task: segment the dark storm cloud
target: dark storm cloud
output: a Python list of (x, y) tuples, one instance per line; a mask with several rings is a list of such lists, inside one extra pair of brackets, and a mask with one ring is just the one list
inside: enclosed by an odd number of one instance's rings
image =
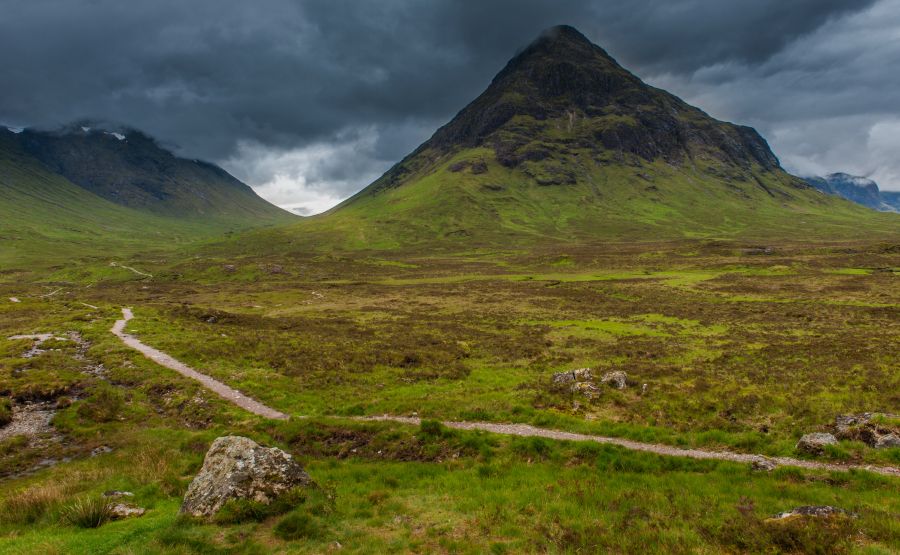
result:
[[(282, 177), (277, 201), (289, 205), (291, 183), (337, 199), (359, 188), (433, 132), (479, 92), (514, 53), (549, 25), (571, 23), (640, 75), (668, 83), (690, 98), (703, 98), (702, 90), (724, 90), (750, 72), (766, 83), (766, 74), (782, 74), (796, 63), (814, 72), (816, 64), (831, 64), (835, 60), (778, 57), (827, 26), (869, 9), (875, 0), (684, 0), (591, 1), (497, 0), (491, 2), (392, 0), (269, 0), (250, 2), (219, 0), (124, 2), (117, 0), (0, 0), (0, 121), (13, 125), (51, 126), (85, 117), (129, 123), (179, 147), (185, 154), (219, 161), (253, 185), (271, 184), (276, 176)], [(709, 100), (719, 116), (749, 118), (764, 124), (771, 102), (739, 90), (733, 103)], [(828, 101), (836, 113), (848, 107), (834, 96)], [(347, 157), (341, 162), (320, 159), (336, 154)], [(791, 91), (766, 89), (767, 93), (789, 95)]]

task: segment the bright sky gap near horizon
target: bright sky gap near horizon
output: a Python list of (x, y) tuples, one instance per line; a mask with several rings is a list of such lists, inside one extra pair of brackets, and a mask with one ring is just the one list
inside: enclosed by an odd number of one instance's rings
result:
[(439, 0), (425, 4), (407, 0), (380, 2), (265, 0), (251, 6), (239, 2), (162, 0), (146, 6), (103, 0), (77, 6), (61, 1), (0, 0), (0, 61), (7, 77), (0, 96), (0, 122), (10, 126), (56, 126), (84, 118), (117, 122), (146, 131), (186, 156), (212, 160), (255, 188), (265, 199), (302, 214), (321, 212), (365, 186), (427, 138), (483, 90), (497, 71), (544, 28), (569, 22), (648, 83), (668, 90), (719, 118), (758, 128), (789, 171), (803, 176), (841, 171), (873, 178), (883, 190), (900, 190), (900, 0), (800, 0), (786, 4), (773, 0), (739, 0), (725, 4), (714, 0), (639, 0), (624, 6), (610, 0), (557, 2), (500, 0), (478, 5), (457, 0)]

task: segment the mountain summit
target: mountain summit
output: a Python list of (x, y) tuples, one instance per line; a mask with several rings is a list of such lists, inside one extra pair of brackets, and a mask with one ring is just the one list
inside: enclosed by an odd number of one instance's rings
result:
[(877, 217), (818, 191), (783, 170), (765, 140), (752, 128), (719, 121), (666, 91), (645, 84), (571, 26), (549, 28), (508, 62), (483, 92), (434, 135), (368, 187), (324, 215), (299, 225), (308, 236), (342, 243), (354, 248), (399, 246), (426, 242), (465, 241), (470, 245), (527, 243), (536, 241), (577, 242), (581, 241), (824, 235), (869, 233), (883, 225), (896, 232), (897, 220), (860, 224)]
[(376, 190), (397, 185), (406, 175), (463, 148), (488, 147), (494, 151), (494, 158), (504, 167), (521, 169), (539, 184), (574, 183), (578, 178), (578, 167), (570, 163), (574, 149), (580, 149), (598, 161), (634, 163), (661, 159), (674, 164), (682, 164), (699, 157), (746, 169), (755, 166), (764, 171), (778, 169), (779, 162), (763, 138), (752, 128), (720, 122), (665, 91), (651, 87), (620, 66), (607, 52), (569, 25), (550, 28), (509, 62), (485, 91), (431, 138), (375, 184)]

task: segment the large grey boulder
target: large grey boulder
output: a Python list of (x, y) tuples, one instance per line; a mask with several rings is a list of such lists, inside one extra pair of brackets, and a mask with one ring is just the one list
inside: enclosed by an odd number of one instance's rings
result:
[(295, 488), (313, 486), (311, 478), (290, 454), (276, 448), (266, 448), (247, 438), (238, 436), (224, 436), (216, 439), (207, 453), (202, 468), (189, 486), (180, 513), (197, 517), (208, 517), (218, 512), (229, 499), (245, 499), (265, 504), (269, 504), (286, 492)]
[(803, 435), (798, 442), (796, 446), (796, 450), (810, 454), (819, 455), (823, 453), (827, 445), (834, 445), (838, 443), (834, 435), (827, 433), (816, 432)]

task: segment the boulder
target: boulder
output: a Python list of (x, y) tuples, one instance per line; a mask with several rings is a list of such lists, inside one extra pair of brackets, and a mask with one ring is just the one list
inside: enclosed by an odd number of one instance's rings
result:
[(246, 499), (267, 505), (290, 490), (314, 485), (310, 477), (291, 455), (277, 448), (266, 448), (247, 438), (238, 436), (224, 436), (216, 439), (207, 453), (202, 468), (189, 486), (180, 513), (197, 517), (209, 517), (218, 512), (228, 500)]
[(129, 503), (117, 503), (110, 505), (110, 515), (113, 520), (117, 520), (143, 516), (146, 512), (144, 508), (138, 507)]
[(833, 445), (837, 444), (837, 440), (833, 434), (816, 432), (803, 435), (796, 445), (796, 450), (806, 453), (817, 455), (823, 454), (826, 445)]
[(620, 390), (625, 388), (627, 384), (627, 373), (623, 371), (612, 371), (603, 375), (600, 382)]
[(759, 456), (751, 462), (751, 467), (754, 471), (767, 472), (771, 472), (777, 468), (777, 463), (773, 460), (769, 458), (763, 456)]
[(878, 437), (875, 442), (872, 446), (877, 449), (885, 448), (900, 447), (900, 435), (893, 433), (889, 433)]

